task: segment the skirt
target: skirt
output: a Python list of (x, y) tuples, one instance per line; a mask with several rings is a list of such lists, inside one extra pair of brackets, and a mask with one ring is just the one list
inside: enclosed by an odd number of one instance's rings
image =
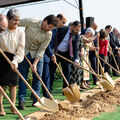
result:
[[(9, 64), (1, 54), (0, 55), (0, 85), (3, 86), (14, 86), (18, 85), (18, 82), (19, 78), (17, 74), (17, 73), (12, 70), (10, 65)], [(13, 60), (14, 54), (8, 53), (9, 52), (4, 52), (6, 55), (10, 60), (11, 62)]]

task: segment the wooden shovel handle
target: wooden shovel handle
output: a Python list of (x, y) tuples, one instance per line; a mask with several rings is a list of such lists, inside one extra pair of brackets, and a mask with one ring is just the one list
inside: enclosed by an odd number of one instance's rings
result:
[(8, 96), (5, 92), (1, 86), (0, 85), (0, 90), (1, 92), (6, 98), (11, 105), (15, 110), (19, 116), (22, 120), (25, 120), (21, 113), (20, 113), (16, 107)]
[[(92, 74), (97, 76), (101, 78), (102, 76), (95, 73), (89, 70), (88, 70), (85, 68), (79, 65), (78, 68), (80, 68), (89, 72), (92, 73)], [(72, 61), (58, 54), (56, 54), (57, 56), (69, 62), (74, 65), (76, 64)]]
[[(114, 70), (119, 74), (120, 74), (120, 72), (118, 71), (112, 66), (108, 63), (105, 63)], [(104, 63), (106, 61), (104, 60), (100, 57), (99, 57)]]
[[(40, 103), (43, 105), (39, 97), (32, 88), (27, 82), (18, 70), (16, 69), (15, 71), (18, 75), (23, 81), (26, 85), (32, 92)], [(9, 64), (12, 65), (12, 63), (9, 59), (0, 48), (0, 52)]]
[[(41, 78), (38, 74), (37, 71), (34, 71), (34, 72), (39, 80), (40, 80), (41, 83), (44, 88), (49, 95), (52, 100), (54, 100), (53, 96), (51, 94), (44, 83)], [(32, 67), (32, 65), (28, 58), (25, 56), (26, 61), (29, 63), (30, 67)]]
[[(86, 62), (86, 63), (91, 70), (91, 71), (95, 73), (96, 72), (92, 69), (92, 68), (85, 59), (81, 54), (82, 59)], [(95, 75), (100, 82), (100, 78), (95, 74)]]
[[(119, 71), (119, 68), (114, 55), (112, 51), (111, 52), (111, 53), (113, 57), (114, 61), (118, 71)], [(109, 52), (110, 52), (110, 51), (109, 50)]]
[(69, 84), (62, 71), (57, 62), (55, 63), (62, 76), (67, 85), (68, 87), (69, 85)]

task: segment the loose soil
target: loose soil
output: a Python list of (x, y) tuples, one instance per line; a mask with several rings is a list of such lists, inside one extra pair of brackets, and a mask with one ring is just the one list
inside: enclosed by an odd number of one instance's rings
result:
[(78, 103), (74, 104), (71, 105), (68, 101), (62, 101), (60, 105), (60, 109), (59, 111), (52, 114), (45, 114), (43, 118), (39, 119), (40, 120), (90, 120), (96, 116), (98, 116), (100, 113), (105, 112), (112, 112), (116, 110), (116, 105), (120, 105), (120, 81), (117, 81), (116, 84), (115, 89), (112, 91), (100, 91), (95, 94), (92, 96), (87, 96), (87, 99), (85, 100), (81, 99)]

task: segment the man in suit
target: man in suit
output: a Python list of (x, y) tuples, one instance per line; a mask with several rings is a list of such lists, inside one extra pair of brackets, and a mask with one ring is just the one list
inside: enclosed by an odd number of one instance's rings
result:
[[(120, 49), (120, 47), (118, 47), (118, 38), (117, 33), (118, 35), (118, 31), (115, 27), (112, 32), (108, 35), (110, 35), (110, 44), (112, 48), (113, 53), (116, 57), (115, 57), (117, 60), (117, 56), (116, 56), (117, 54)], [(117, 69), (117, 67), (113, 58), (112, 59), (111, 65), (116, 69)], [(113, 70), (112, 69), (113, 75), (114, 76), (118, 76), (117, 72), (116, 72)]]
[[(94, 50), (90, 50), (89, 53), (89, 59), (91, 63), (91, 66), (96, 73), (97, 73), (97, 59), (95, 53), (95, 51)], [(94, 22), (92, 22), (90, 27), (95, 31), (95, 36), (97, 34), (97, 30), (96, 32), (98, 25)], [(96, 76), (92, 74), (93, 80), (93, 84), (96, 85), (97, 80)], [(96, 48), (97, 46), (97, 37), (94, 41), (94, 44)]]
[[(112, 28), (112, 26), (111, 25), (107, 25), (105, 28), (105, 30), (108, 34), (107, 38), (108, 42), (108, 51), (111, 51), (109, 52), (108, 53), (107, 57), (107, 61), (110, 65), (111, 63), (111, 59), (112, 61), (111, 57), (111, 53), (112, 49), (110, 45), (110, 37), (109, 33), (111, 32)], [(105, 65), (105, 72), (108, 72), (111, 76), (110, 68), (106, 63)]]
[[(51, 92), (50, 89), (50, 84), (52, 81), (50, 83), (50, 72), (49, 63), (52, 62), (53, 64), (52, 69), (53, 69), (55, 64), (54, 63), (56, 62), (56, 58), (53, 52), (54, 45), (54, 41), (57, 30), (57, 28), (59, 28), (65, 25), (66, 21), (67, 21), (66, 17), (62, 14), (59, 14), (56, 16), (58, 21), (57, 24), (56, 28), (52, 31), (52, 37), (51, 41), (46, 50), (44, 56), (44, 64), (43, 68), (42, 79), (49, 91)], [(43, 89), (43, 96), (48, 98), (49, 96), (44, 88)]]
[[(79, 49), (79, 45), (78, 43), (79, 41), (79, 37), (80, 37), (78, 33), (80, 31), (81, 27), (81, 25), (79, 21), (74, 21), (71, 26), (67, 26), (59, 28), (58, 30), (57, 39), (58, 39), (57, 46), (57, 53), (69, 59), (72, 59), (75, 63), (76, 67), (79, 63), (78, 56)], [(57, 57), (57, 61), (61, 63), (61, 68), (62, 66), (63, 73), (65, 76), (68, 82), (70, 83), (70, 70), (71, 64), (65, 60), (61, 59), (62, 58)], [(67, 86), (65, 82), (63, 80), (63, 88), (65, 88)]]

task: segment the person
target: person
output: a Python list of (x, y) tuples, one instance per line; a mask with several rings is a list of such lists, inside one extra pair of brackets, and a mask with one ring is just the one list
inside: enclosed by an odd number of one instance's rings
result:
[[(79, 64), (78, 56), (79, 48), (78, 41), (79, 43), (79, 36), (78, 32), (80, 31), (81, 27), (81, 25), (79, 21), (74, 21), (71, 26), (65, 26), (58, 29), (57, 37), (57, 41), (55, 45), (57, 49), (56, 50), (57, 53), (65, 57), (74, 61), (76, 66)], [(70, 83), (70, 70), (71, 64), (68, 62), (59, 57), (57, 57), (57, 62), (59, 63), (60, 61), (61, 65), (62, 68), (63, 72), (63, 73), (65, 76), (68, 82)], [(50, 77), (52, 77), (54, 80), (54, 78), (55, 77), (51, 76), (54, 75), (56, 69), (55, 68), (53, 72), (52, 70), (53, 73), (52, 74)], [(63, 80), (63, 88), (65, 88), (67, 86), (65, 82)]]
[[(111, 63), (112, 58), (111, 60), (112, 57), (111, 56), (112, 49), (110, 45), (110, 37), (109, 33), (111, 32), (112, 28), (112, 26), (111, 25), (107, 25), (105, 28), (106, 33), (107, 31), (108, 37), (107, 36), (108, 44), (108, 52), (109, 50), (107, 57), (107, 61), (110, 65)], [(108, 72), (111, 76), (111, 71), (109, 66), (106, 64), (105, 65), (105, 72)]]
[[(25, 27), (26, 42), (25, 49), (25, 54), (28, 59), (29, 59), (32, 64), (32, 72), (37, 71), (37, 72), (42, 79), (43, 61), (43, 55), (51, 39), (52, 35), (52, 31), (57, 24), (57, 18), (52, 14), (47, 16), (43, 19), (43, 21), (39, 19), (33, 18), (29, 18), (21, 19), (20, 22), (20, 26)], [(19, 98), (19, 103), (18, 108), (21, 109), (25, 109), (25, 102), (26, 90), (26, 86), (22, 80), (20, 78), (19, 81), (19, 90), (18, 94)], [(20, 72), (27, 81), (27, 78), (29, 70), (29, 66), (28, 62), (24, 59), (22, 63), (20, 64), (19, 65), (19, 70)], [(35, 91), (38, 96), (40, 96), (40, 87), (41, 85), (39, 80), (35, 74), (33, 73), (32, 87), (34, 91)], [(33, 100), (32, 107), (37, 101), (37, 100), (33, 94)]]
[[(117, 33), (118, 35), (118, 29), (117, 28), (113, 28), (113, 30), (114, 31), (110, 32), (109, 36), (110, 34), (110, 45), (112, 49), (114, 56), (116, 56), (116, 55), (120, 49), (120, 47), (118, 45), (118, 38)], [(117, 68), (117, 67), (113, 58), (112, 56), (111, 64), (116, 70)], [(115, 76), (119, 76), (119, 75), (116, 71), (112, 69), (112, 75)], [(117, 58), (118, 57), (114, 58), (117, 59)]]
[[(89, 58), (91, 65), (92, 69), (96, 72), (94, 73), (97, 73), (97, 59), (95, 53), (95, 51), (90, 49), (89, 54)], [(98, 25), (94, 22), (92, 22), (90, 27), (95, 31), (95, 35), (97, 35), (97, 31), (96, 31), (98, 27)], [(97, 80), (96, 76), (92, 74), (93, 81), (93, 85), (96, 85)], [(97, 37), (94, 41), (94, 46), (97, 47)], [(89, 82), (88, 83), (89, 85)]]
[[(65, 16), (66, 15), (60, 14), (59, 14), (56, 16), (58, 21), (57, 24), (56, 28), (52, 31), (53, 35), (52, 33), (52, 38), (50, 43), (47, 48), (44, 55), (44, 64), (43, 68), (42, 79), (49, 91), (51, 92), (51, 89), (49, 88), (52, 88), (53, 83), (52, 79), (50, 82), (50, 73), (51, 69), (53, 69), (55, 64), (54, 63), (56, 62), (56, 58), (53, 51), (54, 41), (55, 36), (54, 38), (55, 34), (56, 35), (57, 28), (59, 28), (65, 25), (65, 24), (67, 20)], [(43, 89), (43, 96), (48, 98), (49, 96), (44, 88)], [(51, 64), (51, 68), (50, 70), (50, 66)]]
[(8, 26), (8, 21), (6, 16), (2, 14), (0, 14), (0, 33), (2, 33), (5, 29), (6, 31), (6, 29)]
[[(20, 15), (19, 11), (16, 9), (10, 9), (7, 13), (8, 25), (8, 29), (7, 29), (1, 33), (0, 34), (0, 49), (2, 49), (7, 56), (12, 62), (12, 63), (10, 66), (9, 64), (2, 55), (1, 53), (0, 56), (0, 85), (4, 88), (5, 86), (9, 86), (10, 90), (10, 94), (11, 100), (12, 101), (14, 105), (16, 101), (16, 87), (18, 84), (18, 76), (16, 72), (15, 72), (18, 67), (18, 63), (22, 62), (22, 61), (24, 57), (25, 38), (25, 34), (23, 30), (22, 29), (18, 27), (19, 23)], [(3, 96), (1, 92), (0, 94), (0, 115), (4, 115), (3, 116), (7, 113), (4, 112), (2, 101), (3, 103)], [(17, 114), (13, 107), (11, 106), (10, 110), (13, 114)], [(6, 24), (5, 25), (6, 27)]]
[[(101, 60), (100, 60), (102, 67), (104, 73), (105, 68), (105, 64), (106, 62), (107, 64), (107, 54), (108, 42), (107, 38), (108, 34), (105, 30), (101, 29), (99, 33), (100, 34), (99, 39), (99, 48), (100, 46), (99, 52), (99, 56), (106, 61), (105, 62), (104, 64), (104, 62)], [(101, 66), (100, 68), (100, 74), (101, 72)]]
[[(84, 58), (87, 62), (89, 65), (89, 52), (90, 50), (94, 50), (97, 48), (95, 47), (94, 47), (93, 43), (94, 45), (94, 41), (92, 41), (96, 39), (96, 35), (95, 37), (93, 37), (95, 33), (95, 31), (90, 27), (91, 28), (87, 28), (85, 35), (82, 35), (81, 38), (84, 44), (84, 48), (83, 46), (81, 50), (81, 54), (82, 54)], [(89, 73), (88, 71), (83, 70), (83, 80), (81, 84), (81, 88), (84, 88), (82, 89), (87, 88), (89, 87), (89, 84), (87, 84), (90, 78)], [(89, 70), (89, 67), (83, 59), (83, 67)]]

